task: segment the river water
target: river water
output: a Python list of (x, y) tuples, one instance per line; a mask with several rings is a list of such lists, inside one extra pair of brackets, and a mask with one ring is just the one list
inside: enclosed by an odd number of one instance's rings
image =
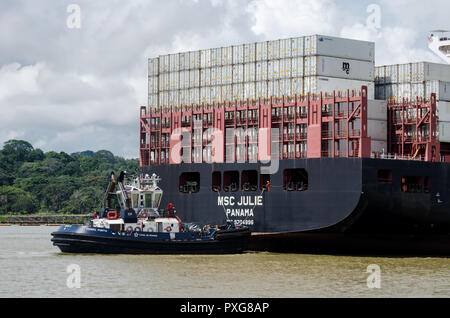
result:
[[(13, 227), (0, 227), (0, 297), (98, 297), (197, 298), (201, 297), (242, 298), (369, 297), (450, 297), (450, 258), (400, 258), (335, 256), (259, 253), (250, 253), (241, 255), (191, 256), (70, 255), (60, 253), (58, 249), (52, 246), (50, 233), (58, 228), (52, 227)], [(74, 272), (66, 271), (72, 265), (79, 270), (81, 280), (73, 280)], [(366, 271), (374, 264), (376, 271), (371, 274)]]

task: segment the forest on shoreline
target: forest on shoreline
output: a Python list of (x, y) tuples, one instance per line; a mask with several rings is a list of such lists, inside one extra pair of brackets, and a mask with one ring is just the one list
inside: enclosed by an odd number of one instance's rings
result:
[(108, 150), (101, 150), (96, 152), (88, 151), (70, 154), (51, 151), (45, 153), (40, 149), (35, 149), (29, 142), (21, 140), (8, 140), (0, 151), (0, 215), (13, 214), (25, 215), (34, 214), (86, 214), (101, 209), (109, 179), (110, 173), (124, 171), (135, 174), (139, 166), (139, 159), (126, 159), (116, 156)]

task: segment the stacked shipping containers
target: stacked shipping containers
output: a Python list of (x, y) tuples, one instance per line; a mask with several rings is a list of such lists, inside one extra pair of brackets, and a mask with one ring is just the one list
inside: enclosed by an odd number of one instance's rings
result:
[(398, 100), (406, 99), (411, 100), (415, 100), (419, 98), (429, 99), (432, 93), (436, 94), (437, 102), (438, 130), (439, 128), (438, 137), (439, 141), (444, 142), (450, 142), (450, 65), (426, 62), (411, 63), (381, 66), (375, 68), (375, 99), (385, 100), (392, 98)]
[(344, 91), (348, 89), (359, 89), (364, 85), (369, 87), (369, 99), (374, 99), (374, 43), (317, 35), (254, 43), (160, 56), (149, 60), (149, 83), (148, 87), (150, 108), (241, 100), (298, 95), (323, 92)]

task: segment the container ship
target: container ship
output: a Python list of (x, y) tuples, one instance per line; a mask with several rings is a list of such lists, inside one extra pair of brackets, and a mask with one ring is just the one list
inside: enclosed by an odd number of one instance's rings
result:
[(420, 62), (397, 65), (375, 66), (375, 43), (320, 35), (300, 37), (165, 55), (149, 59), (148, 70), (149, 104), (140, 108), (140, 173), (157, 174), (165, 191), (162, 206), (172, 203), (179, 208), (180, 217), (195, 222), (216, 224), (228, 220), (251, 227), (254, 250), (290, 250), (343, 252), (350, 251), (377, 253), (397, 252), (450, 253), (450, 82), (450, 65)]

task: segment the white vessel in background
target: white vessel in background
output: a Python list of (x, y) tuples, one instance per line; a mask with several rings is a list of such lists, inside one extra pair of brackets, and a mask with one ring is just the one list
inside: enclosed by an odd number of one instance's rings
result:
[(437, 55), (447, 63), (450, 64), (450, 31), (446, 30), (433, 30), (435, 31), (431, 31), (431, 35), (429, 37), (429, 48)]

